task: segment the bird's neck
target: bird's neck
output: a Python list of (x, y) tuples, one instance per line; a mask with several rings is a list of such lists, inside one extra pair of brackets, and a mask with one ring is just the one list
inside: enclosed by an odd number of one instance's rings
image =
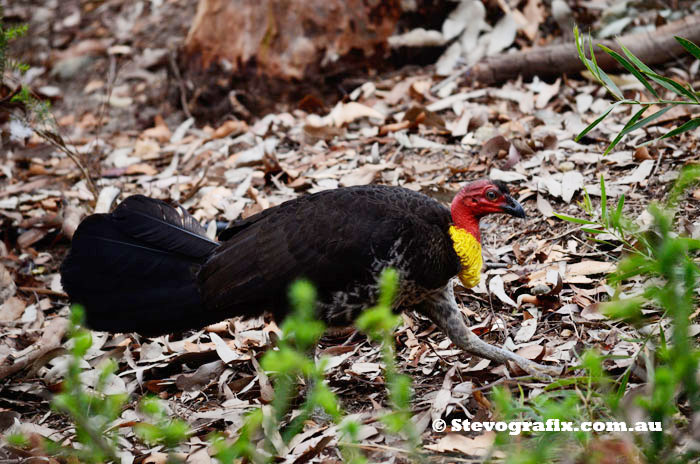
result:
[(457, 228), (462, 229), (469, 233), (479, 242), (481, 241), (479, 225), (479, 217), (475, 216), (464, 204), (460, 195), (456, 196), (451, 205), (451, 214), (453, 223)]

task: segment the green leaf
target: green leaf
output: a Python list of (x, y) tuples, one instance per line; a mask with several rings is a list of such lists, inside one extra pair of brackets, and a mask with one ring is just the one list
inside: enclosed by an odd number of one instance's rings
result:
[(681, 37), (675, 36), (674, 38), (691, 54), (697, 59), (700, 60), (700, 48), (696, 44), (691, 41)]
[(617, 204), (616, 211), (612, 214), (611, 219), (612, 226), (619, 230), (618, 231), (622, 232), (621, 221), (622, 211), (624, 204), (625, 197), (622, 194), (619, 199)]
[(623, 129), (609, 145), (604, 152), (602, 156), (606, 156), (619, 142), (629, 130), (628, 129), (634, 125), (648, 107), (643, 107), (637, 112), (633, 116), (627, 123)]
[(615, 409), (619, 404), (623, 397), (625, 393), (629, 378), (632, 370), (631, 369), (627, 369), (620, 382), (620, 384), (617, 390), (613, 395), (611, 399), (611, 406)]
[(622, 92), (617, 86), (611, 78), (600, 68), (598, 68), (598, 78), (603, 84), (613, 95), (616, 99), (621, 100), (625, 97)]
[(684, 96), (693, 102), (700, 103), (696, 95), (674, 80), (664, 76), (651, 72), (647, 72), (643, 72), (652, 80), (658, 83), (669, 90), (673, 91), (680, 96)]
[(623, 94), (617, 86), (611, 79), (599, 66), (596, 59), (593, 47), (593, 42), (589, 39), (589, 49), (591, 56), (591, 58), (589, 62), (590, 66), (587, 66), (590, 71), (593, 67), (593, 72), (596, 77), (616, 99), (621, 100), (623, 99)]
[(630, 62), (615, 51), (599, 43), (598, 46), (611, 56), (626, 69), (636, 77), (648, 91), (658, 99), (659, 97), (657, 93), (647, 80)]
[(560, 219), (568, 222), (580, 224), (586, 224), (588, 225), (597, 224), (596, 222), (580, 218), (573, 217), (557, 213), (554, 213), (555, 216)]
[(575, 139), (577, 142), (583, 137), (600, 123), (614, 108), (622, 102), (615, 102), (609, 107), (593, 122), (577, 135)]
[(670, 131), (658, 139), (659, 140), (675, 136), (688, 131), (693, 130), (698, 127), (700, 127), (700, 118), (695, 118), (688, 121), (679, 127)]
[(628, 127), (627, 126), (622, 130), (625, 134), (633, 131), (646, 125), (650, 122), (659, 117), (677, 105), (670, 105), (660, 110)]
[(601, 174), (600, 178), (601, 198), (601, 217), (602, 221), (606, 226), (608, 225), (607, 208), (607, 195), (605, 185), (604, 178)]
[(605, 230), (588, 228), (583, 227), (581, 230), (587, 233), (592, 234), (600, 234), (605, 233)]
[(630, 61), (642, 71), (652, 73), (654, 72), (645, 64), (640, 60), (628, 49), (620, 42), (618, 42), (623, 52)]
[(578, 26), (574, 26), (574, 30), (575, 42), (580, 60), (581, 60), (589, 71), (590, 72), (595, 75), (595, 71), (591, 68), (592, 62), (586, 58), (583, 48), (584, 44), (583, 36), (580, 36)]

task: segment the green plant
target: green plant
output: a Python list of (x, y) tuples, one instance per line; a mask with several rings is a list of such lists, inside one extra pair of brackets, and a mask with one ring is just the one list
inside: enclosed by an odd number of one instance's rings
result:
[[(675, 212), (681, 196), (689, 187), (700, 180), (700, 165), (689, 165), (682, 170), (666, 201), (649, 205), (648, 210), (653, 220), (651, 228), (644, 230), (623, 214), (624, 196), (620, 197), (614, 210), (608, 207), (604, 180), (601, 175), (601, 202), (599, 212), (588, 208), (591, 199), (584, 193), (584, 208), (591, 218), (583, 219), (557, 214), (560, 219), (581, 225), (593, 241), (610, 245), (621, 244), (625, 255), (607, 281), (617, 288), (615, 297), (602, 308), (603, 312), (614, 318), (634, 324), (649, 324), (642, 314), (642, 308), (655, 307), (662, 311), (662, 320), (667, 317), (672, 327), (672, 336), (668, 340), (661, 324), (657, 322), (658, 332), (652, 331), (641, 340), (642, 346), (634, 357), (645, 356), (649, 388), (648, 394), (639, 396), (635, 402), (646, 410), (651, 422), (660, 422), (664, 431), (649, 431), (650, 440), (638, 442), (648, 462), (679, 462), (700, 456), (698, 452), (688, 451), (682, 456), (677, 455), (678, 437), (667, 431), (672, 430), (680, 412), (685, 411), (686, 417), (690, 412), (700, 410), (700, 391), (696, 375), (700, 360), (700, 351), (689, 336), (690, 317), (698, 304), (697, 291), (700, 286), (700, 268), (697, 263), (700, 240), (682, 236), (674, 227)], [(605, 380), (608, 390), (600, 396), (601, 404), (612, 414), (621, 415), (621, 403), (631, 371), (632, 364), (617, 379), (608, 379), (594, 362), (588, 362), (588, 372), (597, 369), (596, 378)], [(622, 298), (621, 286), (633, 278), (641, 278), (641, 286), (636, 296)], [(601, 233), (612, 237), (605, 240), (600, 239)]]
[(6, 71), (16, 71), (23, 73), (30, 69), (28, 65), (10, 57), (9, 48), (12, 41), (26, 34), (28, 30), (28, 25), (6, 27), (3, 23), (3, 10), (0, 6), (0, 92), (3, 92), (4, 85), (11, 83), (12, 88), (7, 95), (0, 94), (0, 111), (9, 112), (13, 118), (20, 121), (48, 143), (68, 156), (79, 169), (96, 201), (99, 195), (99, 191), (87, 167), (88, 163), (79, 153), (64, 140), (51, 110), (50, 102), (40, 98), (27, 87), (16, 82), (8, 76)]
[[(579, 57), (587, 69), (608, 91), (617, 100), (577, 136), (575, 141), (578, 141), (605, 119), (618, 105), (637, 105), (642, 106), (628, 121), (620, 132), (610, 143), (604, 152), (606, 156), (620, 141), (625, 135), (650, 123), (678, 105), (700, 105), (698, 94), (689, 83), (685, 86), (669, 78), (655, 72), (640, 60), (620, 42), (619, 46), (624, 56), (601, 44), (597, 45), (635, 77), (654, 98), (648, 101), (625, 98), (622, 92), (610, 77), (598, 65), (595, 55), (592, 41), (589, 36), (589, 46), (590, 60), (586, 55), (584, 40), (576, 26), (574, 30), (575, 41)], [(678, 127), (667, 132), (659, 138), (648, 141), (644, 145), (663, 139), (675, 136), (694, 129), (700, 126), (700, 118), (693, 118)], [(700, 48), (689, 40), (679, 37), (675, 37), (682, 47), (694, 57), (700, 60)], [(664, 99), (651, 84), (650, 81), (675, 94), (677, 99)], [(641, 118), (652, 106), (661, 108), (648, 116)]]
[[(306, 420), (322, 410), (340, 431), (339, 442), (344, 461), (353, 464), (362, 464), (367, 461), (356, 444), (361, 424), (345, 417), (337, 399), (324, 381), (325, 358), (316, 362), (309, 356), (325, 329), (324, 324), (315, 318), (315, 290), (310, 283), (303, 281), (294, 284), (289, 291), (294, 312), (281, 324), (282, 336), (275, 349), (265, 352), (260, 365), (274, 379), (274, 396), (271, 404), (251, 411), (239, 431), (238, 437), (231, 443), (218, 433), (209, 438), (215, 455), (223, 464), (232, 463), (241, 458), (254, 462), (271, 462), (276, 455), (281, 455), (292, 438), (301, 431)], [(95, 389), (86, 388), (81, 379), (81, 364), (92, 343), (91, 333), (82, 327), (83, 309), (75, 305), (72, 310), (69, 342), (71, 357), (61, 392), (52, 400), (52, 408), (65, 415), (75, 427), (76, 447), (46, 440), (41, 444), (47, 454), (75, 459), (79, 462), (96, 463), (118, 460), (119, 444), (117, 440), (118, 420), (128, 401), (127, 394), (109, 395), (104, 393), (105, 382), (116, 370), (117, 364), (110, 359), (101, 368)], [(391, 312), (391, 305), (398, 283), (398, 273), (388, 269), (381, 276), (379, 303), (358, 319), (358, 324), (372, 339), (382, 343), (382, 359), (385, 365), (385, 376), (392, 411), (380, 418), (388, 430), (408, 437), (411, 456), (418, 457), (418, 437), (411, 420), (410, 403), (412, 394), (408, 377), (399, 374), (394, 359), (393, 330), (401, 320)], [(163, 445), (171, 451), (190, 437), (191, 431), (184, 421), (170, 417), (162, 401), (148, 395), (139, 401), (139, 409), (148, 419), (132, 426), (134, 433), (145, 443)], [(303, 378), (308, 386), (300, 414), (287, 422), (292, 403), (298, 393), (298, 380)], [(13, 447), (22, 448), (30, 446), (29, 440), (20, 434), (13, 434), (6, 439)], [(178, 461), (174, 454), (170, 454), (169, 463)]]
[[(126, 393), (106, 394), (105, 389), (108, 379), (116, 372), (117, 366), (115, 360), (107, 359), (99, 369), (99, 376), (93, 389), (86, 386), (81, 378), (82, 366), (87, 352), (92, 345), (92, 333), (83, 327), (84, 309), (76, 304), (71, 311), (69, 334), (70, 357), (66, 374), (62, 382), (61, 391), (51, 400), (51, 406), (54, 411), (66, 416), (75, 427), (75, 438), (70, 445), (43, 438), (41, 445), (47, 455), (60, 457), (77, 462), (86, 463), (119, 462), (118, 421), (129, 400)], [(161, 401), (152, 397), (145, 397), (140, 403), (140, 409), (153, 423), (142, 422), (133, 426), (135, 433), (148, 443), (163, 444), (170, 450), (188, 438), (189, 430), (184, 421), (169, 418)], [(29, 440), (21, 434), (13, 434), (8, 439), (8, 443), (18, 448), (24, 448), (30, 446)]]
[[(641, 346), (634, 358), (643, 357), (647, 371), (648, 385), (645, 391), (634, 398), (634, 402), (646, 411), (649, 422), (660, 423), (663, 428), (635, 434), (637, 447), (649, 463), (686, 463), (700, 458), (700, 452), (691, 449), (679, 450), (682, 433), (672, 433), (678, 428), (687, 428), (693, 412), (700, 410), (700, 390), (696, 376), (700, 361), (700, 351), (689, 335), (690, 316), (698, 305), (697, 291), (700, 286), (700, 268), (698, 264), (699, 240), (681, 236), (673, 229), (674, 209), (682, 192), (690, 185), (700, 180), (700, 166), (691, 166), (684, 168), (665, 204), (650, 204), (649, 210), (654, 220), (650, 230), (642, 230), (623, 214), (621, 207), (611, 214), (605, 203), (605, 194), (599, 212), (591, 212), (592, 220), (559, 215), (560, 219), (579, 224), (598, 242), (611, 243), (597, 238), (601, 233), (611, 234), (622, 244), (626, 254), (608, 280), (618, 288), (616, 296), (602, 308), (604, 312), (620, 321), (640, 325), (654, 323), (644, 318), (641, 308), (657, 307), (670, 322), (672, 333), (669, 339), (659, 323), (653, 324), (660, 329), (639, 340)], [(576, 422), (605, 420), (619, 422), (625, 419), (625, 397), (633, 363), (614, 379), (602, 369), (606, 358), (588, 350), (582, 357), (578, 368), (583, 370), (583, 375), (559, 380), (547, 386), (544, 392), (533, 399), (525, 399), (523, 391), (517, 399), (506, 389), (495, 388), (492, 396), (500, 420), (541, 421), (556, 419)], [(516, 441), (506, 432), (500, 433), (496, 443), (507, 451), (506, 462), (522, 464), (553, 461), (564, 454), (577, 455), (591, 463), (600, 462), (589, 453), (593, 441), (602, 435), (591, 432), (577, 432), (573, 435), (545, 431), (527, 434)], [(621, 299), (621, 286), (630, 279), (643, 278), (640, 295)]]
[(29, 69), (27, 65), (12, 59), (9, 57), (8, 53), (10, 42), (26, 34), (28, 27), (27, 25), (23, 25), (6, 27), (3, 22), (4, 10), (2, 6), (0, 6), (0, 83), (2, 83), (2, 79), (7, 69), (14, 69), (23, 72)]
[[(356, 446), (360, 424), (345, 417), (334, 394), (324, 382), (325, 359), (316, 362), (306, 355), (317, 343), (325, 328), (324, 324), (314, 318), (315, 292), (311, 283), (301, 281), (291, 286), (290, 297), (295, 311), (282, 324), (282, 336), (278, 343), (278, 349), (268, 351), (261, 360), (261, 365), (264, 370), (271, 373), (274, 380), (274, 396), (270, 411), (260, 407), (249, 414), (234, 443), (227, 443), (222, 436), (214, 436), (213, 441), (216, 457), (224, 464), (231, 463), (238, 458), (243, 457), (254, 462), (269, 462), (275, 454), (280, 453), (291, 439), (300, 432), (305, 421), (318, 410), (324, 411), (340, 430), (339, 443), (345, 462), (360, 464), (367, 461)], [(398, 284), (398, 274), (393, 270), (384, 270), (380, 280), (380, 295), (378, 305), (364, 312), (357, 322), (357, 326), (375, 341), (381, 342), (382, 358), (385, 365), (384, 373), (389, 392), (391, 412), (380, 418), (390, 432), (403, 434), (408, 437), (411, 453), (417, 456), (418, 438), (412, 423), (410, 409), (411, 391), (409, 378), (399, 374), (394, 359), (393, 330), (401, 319), (391, 312), (391, 306)], [(309, 387), (300, 413), (284, 427), (280, 427), (290, 409), (291, 400), (298, 394), (297, 382), (298, 378), (305, 378)], [(260, 431), (264, 432), (264, 452), (257, 449), (254, 439)], [(278, 435), (272, 431), (282, 431)]]
[(395, 359), (394, 329), (400, 324), (401, 318), (392, 312), (392, 304), (398, 287), (399, 273), (392, 269), (388, 269), (382, 275), (380, 281), (380, 296), (378, 304), (373, 308), (366, 310), (356, 321), (357, 327), (375, 341), (381, 343), (381, 352), (384, 365), (384, 373), (389, 393), (389, 398), (392, 411), (381, 418), (381, 420), (393, 434), (402, 434), (407, 437), (411, 456), (415, 459), (420, 458), (419, 449), (420, 439), (411, 419), (412, 415), (410, 405), (412, 397), (411, 378), (404, 374), (399, 374)]
[[(700, 409), (700, 389), (696, 375), (700, 361), (700, 351), (689, 335), (690, 318), (698, 305), (697, 291), (700, 286), (700, 269), (698, 265), (699, 241), (682, 235), (675, 224), (675, 213), (683, 193), (700, 179), (700, 165), (689, 165), (682, 169), (665, 202), (649, 204), (648, 210), (653, 220), (649, 227), (643, 228), (625, 214), (625, 196), (621, 196), (615, 204), (609, 206), (604, 177), (600, 178), (601, 201), (597, 210), (586, 191), (580, 206), (587, 218), (556, 214), (559, 219), (579, 225), (593, 242), (622, 252), (615, 272), (607, 279), (617, 289), (614, 296), (601, 310), (622, 323), (652, 326), (647, 335), (635, 341), (642, 345), (632, 358), (644, 361), (648, 383), (644, 391), (632, 399), (645, 411), (650, 422), (662, 424), (661, 428), (634, 434), (636, 447), (628, 448), (629, 458), (638, 461), (640, 453), (650, 463), (676, 463), (695, 462), (700, 456), (698, 451), (679, 447), (682, 434), (675, 429), (687, 428), (692, 414)], [(544, 421), (548, 418), (566, 419), (574, 422), (607, 420), (624, 422), (628, 384), (634, 362), (616, 377), (612, 377), (602, 368), (606, 357), (590, 350), (582, 355), (579, 367), (584, 375), (561, 379), (550, 384), (534, 399), (526, 399), (522, 391), (517, 399), (507, 389), (495, 388), (492, 396), (499, 419)], [(606, 149), (605, 155), (628, 133), (653, 121), (674, 106), (685, 104), (700, 104), (696, 92), (654, 72), (621, 45), (625, 57), (607, 48), (601, 47), (640, 81), (656, 100), (648, 102), (625, 99), (619, 89), (597, 64), (591, 44), (589, 60), (585, 55), (581, 37), (575, 28), (576, 45), (581, 59), (587, 68), (617, 100), (578, 136), (577, 141), (596, 126), (619, 104), (642, 105)], [(540, 431), (526, 433), (517, 440), (503, 431), (495, 442), (507, 452), (506, 462), (522, 464), (553, 461), (565, 456), (573, 456), (581, 462), (598, 463), (606, 456), (595, 450), (597, 441), (611, 436), (592, 432), (568, 434)], [(696, 118), (665, 134), (662, 138), (671, 137), (700, 126), (700, 121)], [(649, 80), (680, 96), (681, 100), (662, 100)], [(691, 42), (676, 38), (695, 58), (700, 58), (700, 49)], [(642, 307), (661, 310), (661, 318), (657, 321), (649, 320), (642, 312)], [(632, 296), (624, 296), (623, 286), (633, 278), (638, 284)], [(642, 115), (652, 104), (664, 107), (642, 120)], [(668, 338), (661, 323), (665, 319), (673, 329)]]

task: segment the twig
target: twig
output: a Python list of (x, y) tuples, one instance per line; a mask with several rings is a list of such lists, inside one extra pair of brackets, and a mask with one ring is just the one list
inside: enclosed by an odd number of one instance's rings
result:
[(38, 287), (21, 286), (17, 288), (20, 291), (27, 293), (35, 293), (43, 295), (47, 295), (54, 296), (62, 298), (68, 298), (67, 294), (63, 292), (54, 291), (49, 289)]
[(184, 203), (190, 199), (198, 192), (206, 178), (209, 167), (208, 163), (204, 168), (204, 171), (202, 175), (188, 192), (181, 198), (179, 202)]
[(186, 92), (183, 80), (180, 73), (179, 69), (175, 60), (173, 51), (172, 50), (168, 52), (168, 58), (171, 69), (175, 77), (179, 90), (180, 102), (183, 110), (188, 118), (194, 118), (190, 111), (187, 103)]
[(56, 133), (41, 129), (35, 129), (35, 132), (45, 140), (64, 153), (74, 162), (81, 172), (82, 175), (85, 179), (89, 189), (94, 196), (95, 202), (99, 197), (99, 192), (89, 172), (83, 164), (76, 153), (68, 147), (62, 137)]

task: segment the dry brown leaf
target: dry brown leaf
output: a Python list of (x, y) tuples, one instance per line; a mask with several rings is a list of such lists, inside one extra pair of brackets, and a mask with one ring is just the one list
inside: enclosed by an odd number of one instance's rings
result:
[(323, 118), (323, 125), (332, 125), (336, 127), (341, 127), (360, 118), (371, 118), (384, 121), (385, 117), (382, 113), (368, 106), (355, 102), (350, 102), (346, 103), (340, 102), (334, 108), (327, 116)]
[(590, 321), (595, 321), (604, 320), (608, 318), (600, 312), (598, 303), (594, 303), (586, 306), (581, 310), (580, 315), (583, 318)]
[[(20, 318), (24, 312), (26, 306), (24, 302), (18, 298), (14, 296), (8, 298), (4, 303), (0, 305), (0, 322), (7, 322), (14, 321)], [(12, 283), (13, 288), (15, 283)]]
[(518, 355), (530, 360), (540, 361), (544, 355), (546, 351), (546, 347), (539, 345), (531, 345), (526, 347), (518, 349), (518, 350), (514, 352)]
[(130, 175), (142, 174), (146, 175), (155, 176), (158, 172), (154, 167), (149, 164), (145, 163), (137, 163), (128, 166), (125, 171), (125, 174)]
[(224, 363), (229, 363), (239, 358), (241, 356), (230, 348), (226, 342), (219, 336), (215, 333), (211, 332), (209, 335), (212, 341), (216, 347), (216, 351), (220, 358)]
[(210, 138), (217, 139), (246, 132), (248, 129), (248, 125), (245, 121), (235, 120), (228, 120), (216, 129), (215, 129)]
[(521, 24), (521, 29), (531, 42), (535, 39), (539, 26), (545, 19), (545, 9), (540, 0), (529, 0), (523, 9), (523, 15), (526, 20), (526, 24)]
[(141, 138), (147, 138), (154, 139), (161, 143), (165, 143), (169, 141), (172, 137), (172, 133), (163, 119), (159, 114), (155, 118), (155, 123), (154, 127), (144, 130), (141, 134)]
[(590, 260), (586, 260), (578, 263), (571, 264), (567, 266), (566, 273), (567, 277), (572, 276), (583, 276), (601, 274), (607, 274), (613, 271), (617, 267), (614, 263)]
[(554, 209), (546, 198), (538, 191), (536, 201), (537, 207), (541, 214), (546, 217), (554, 217)]
[(496, 436), (495, 432), (487, 432), (483, 434), (472, 438), (456, 433), (449, 433), (433, 445), (426, 445), (425, 448), (438, 452), (458, 452), (473, 456), (484, 456), (488, 453), (492, 446)]
[(510, 298), (505, 292), (503, 278), (499, 275), (495, 275), (489, 282), (489, 291), (497, 297), (502, 302), (512, 306), (517, 307), (517, 303)]
[(375, 164), (366, 164), (354, 170), (350, 173), (343, 176), (339, 182), (341, 186), (350, 187), (348, 186), (364, 185), (372, 183), (378, 173), (389, 167), (384, 164), (373, 165)]
[(454, 366), (449, 369), (444, 378), (442, 387), (438, 392), (431, 406), (431, 417), (433, 421), (440, 419), (448, 406), (452, 399), (452, 383), (451, 378), (454, 374), (456, 369)]

